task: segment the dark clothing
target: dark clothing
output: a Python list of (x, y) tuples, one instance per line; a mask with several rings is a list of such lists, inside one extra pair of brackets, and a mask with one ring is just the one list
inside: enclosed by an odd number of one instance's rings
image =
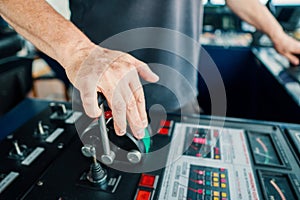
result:
[(150, 65), (151, 69), (160, 76), (160, 81), (156, 84), (144, 83), (144, 89), (148, 108), (155, 104), (160, 104), (168, 111), (176, 110), (196, 98), (197, 94), (197, 73), (198, 59), (200, 51), (199, 36), (201, 32), (202, 16), (202, 4), (200, 0), (97, 0), (70, 0), (71, 17), (71, 21), (89, 37), (94, 42), (103, 47), (127, 52)]

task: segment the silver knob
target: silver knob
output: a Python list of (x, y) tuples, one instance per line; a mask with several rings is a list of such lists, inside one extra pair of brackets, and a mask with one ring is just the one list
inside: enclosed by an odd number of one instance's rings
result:
[(138, 150), (131, 150), (131, 151), (127, 153), (127, 158), (130, 163), (136, 164), (140, 162), (142, 157), (141, 151), (140, 153)]
[(82, 154), (86, 157), (92, 157), (94, 154), (94, 147), (92, 145), (86, 144), (88, 145), (83, 146), (81, 149)]
[(115, 157), (115, 153), (112, 151), (110, 151), (110, 154), (105, 154), (101, 156), (101, 160), (104, 164), (109, 165), (113, 164)]

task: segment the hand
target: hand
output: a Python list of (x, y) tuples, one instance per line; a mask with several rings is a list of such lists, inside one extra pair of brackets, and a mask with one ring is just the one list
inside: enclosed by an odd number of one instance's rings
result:
[(282, 54), (284, 56), (288, 59), (291, 64), (295, 65), (299, 65), (300, 63), (299, 57), (296, 56), (299, 55), (300, 55), (300, 42), (286, 34), (286, 33), (283, 32), (276, 37), (277, 38), (272, 39), (274, 46), (278, 53)]
[(66, 68), (66, 72), (70, 80), (76, 88), (80, 91), (80, 95), (83, 103), (83, 108), (88, 116), (94, 118), (101, 115), (101, 111), (98, 106), (97, 96), (97, 92), (103, 93), (107, 100), (108, 104), (111, 108), (114, 119), (114, 127), (117, 135), (124, 135), (126, 132), (127, 122), (128, 122), (132, 131), (134, 136), (139, 139), (144, 137), (144, 129), (148, 124), (147, 115), (145, 109), (145, 100), (142, 86), (139, 79), (139, 75), (145, 80), (151, 82), (155, 82), (159, 79), (157, 75), (153, 73), (147, 65), (128, 54), (119, 51), (115, 51), (99, 47), (100, 46), (93, 46), (80, 64), (80, 67), (76, 66)]

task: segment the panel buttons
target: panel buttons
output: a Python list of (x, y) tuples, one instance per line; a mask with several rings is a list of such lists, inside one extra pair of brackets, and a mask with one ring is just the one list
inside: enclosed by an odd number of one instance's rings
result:
[(223, 192), (221, 194), (222, 198), (226, 198), (227, 197), (227, 193)]
[(150, 200), (151, 198), (151, 192), (150, 191), (142, 190), (138, 190), (137, 193), (135, 200)]
[(217, 177), (213, 177), (213, 182), (219, 182), (219, 178)]
[(213, 191), (213, 196), (218, 197), (219, 197), (220, 193), (217, 191)]
[(205, 194), (208, 196), (212, 195), (211, 194), (211, 190), (207, 190), (209, 189), (205, 190)]
[(170, 131), (173, 124), (173, 121), (167, 120), (161, 120), (160, 122), (160, 126), (157, 132), (157, 134), (165, 136), (169, 136), (171, 134)]
[(214, 182), (213, 185), (215, 187), (219, 187), (219, 182)]
[(112, 116), (112, 111), (109, 110), (104, 112), (106, 113), (103, 115), (105, 115), (105, 119), (108, 119), (114, 116)]
[(156, 176), (147, 174), (142, 174), (141, 177), (139, 184), (139, 186), (143, 187), (154, 188), (155, 188), (156, 180)]
[(158, 134), (163, 135), (169, 135), (169, 129), (165, 128), (161, 128), (158, 130)]
[(162, 127), (170, 127), (171, 125), (171, 121), (167, 120), (161, 120), (160, 125)]
[(208, 187), (209, 185), (210, 187), (211, 183), (210, 181), (206, 181), (205, 183)]
[(188, 186), (189, 186), (187, 195), (187, 199), (212, 200), (226, 200), (230, 199), (230, 193), (228, 184), (229, 184), (227, 177), (228, 175), (227, 169), (223, 168), (204, 167), (204, 166), (191, 165), (189, 177), (189, 181)]

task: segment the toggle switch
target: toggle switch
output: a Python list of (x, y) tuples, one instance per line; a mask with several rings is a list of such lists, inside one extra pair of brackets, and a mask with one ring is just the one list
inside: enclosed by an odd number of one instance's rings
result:
[(67, 109), (65, 105), (66, 104), (60, 103), (51, 102), (49, 105), (50, 108), (52, 113), (50, 116), (50, 119), (59, 122), (63, 122), (69, 118), (73, 113), (72, 111)]
[(63, 116), (67, 114), (67, 110), (65, 105), (61, 103), (55, 103), (53, 102), (49, 104), (49, 105), (51, 109), (52, 113), (57, 113), (58, 116)]
[(15, 141), (12, 141), (14, 147), (9, 153), (9, 158), (20, 160), (22, 160), (27, 156), (29, 151), (26, 145), (19, 145), (17, 140), (13, 140)]
[(43, 138), (48, 136), (49, 134), (49, 127), (47, 125), (43, 125), (42, 121), (39, 121), (34, 133), (34, 136)]

